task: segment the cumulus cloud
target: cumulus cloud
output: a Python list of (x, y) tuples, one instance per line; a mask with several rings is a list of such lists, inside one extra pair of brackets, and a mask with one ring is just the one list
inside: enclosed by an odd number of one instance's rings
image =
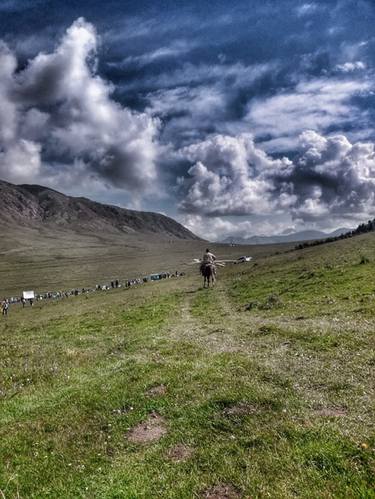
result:
[(373, 211), (375, 206), (375, 196), (374, 192), (375, 182), (375, 163), (374, 144), (359, 142), (353, 144), (343, 135), (324, 137), (311, 131), (302, 134), (300, 140), (301, 152), (295, 163), (295, 167), (290, 179), (293, 183), (294, 189), (298, 194), (299, 200), (294, 209), (295, 215), (306, 220), (317, 219), (327, 216), (347, 217), (351, 218), (364, 217)]
[(256, 146), (251, 136), (244, 134), (237, 137), (217, 135), (181, 150), (181, 155), (192, 164), (186, 176), (179, 179), (179, 187), (184, 197), (179, 207), (183, 212), (214, 217), (218, 216), (249, 215), (272, 215), (289, 214), (295, 219), (305, 222), (321, 221), (328, 217), (357, 220), (368, 216), (375, 208), (375, 155), (373, 143), (358, 142), (353, 144), (343, 135), (325, 137), (313, 131), (306, 131), (300, 135), (297, 154), (292, 160), (287, 158), (275, 159)]
[(235, 237), (236, 236), (246, 237), (246, 233), (250, 235), (254, 233), (254, 225), (251, 221), (247, 221), (236, 223), (235, 222), (218, 217), (214, 218), (209, 218), (198, 215), (187, 215), (181, 218), (181, 222), (190, 230), (194, 233), (210, 241), (219, 241), (229, 236)]
[(147, 189), (155, 181), (156, 173), (154, 162), (157, 153), (156, 138), (158, 131), (158, 121), (143, 113), (135, 113), (111, 100), (112, 86), (96, 74), (96, 63), (97, 35), (94, 27), (83, 19), (78, 19), (67, 31), (57, 48), (51, 53), (40, 53), (21, 71), (17, 71), (17, 61), (14, 54), (3, 44), (0, 49), (0, 176), (11, 181), (24, 182), (37, 181), (55, 185), (65, 185), (70, 182), (72, 187), (79, 181), (93, 180), (135, 191)]
[(15, 182), (24, 182), (22, 183), (32, 182), (39, 176), (41, 169), (41, 145), (35, 142), (21, 139), (4, 151), (0, 152), (0, 164), (3, 170), (11, 172), (11, 179)]
[(281, 207), (287, 208), (293, 198), (288, 193), (288, 185), (285, 191), (280, 187), (279, 198), (275, 197), (272, 192), (273, 186), (269, 179), (276, 172), (281, 175), (292, 167), (292, 163), (286, 158), (280, 159), (273, 159), (260, 149), (255, 146), (252, 136), (248, 134), (242, 134), (237, 137), (233, 137), (222, 135), (216, 135), (202, 142), (183, 148), (180, 153), (182, 157), (194, 163), (188, 171), (189, 177), (180, 179), (179, 184), (185, 195), (179, 207), (184, 211), (209, 215), (238, 215), (266, 213)]

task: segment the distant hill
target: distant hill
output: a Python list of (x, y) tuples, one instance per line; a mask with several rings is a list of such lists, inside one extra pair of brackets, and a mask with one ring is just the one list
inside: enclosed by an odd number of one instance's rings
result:
[(193, 240), (200, 240), (197, 236), (176, 221), (162, 214), (130, 210), (115, 206), (98, 203), (83, 197), (74, 197), (68, 196), (49, 188), (37, 185), (16, 185), (0, 180), (0, 225), (7, 226), (14, 225), (56, 230), (65, 228), (80, 233), (96, 232), (107, 233), (145, 235), (149, 234), (162, 237)]
[(351, 230), (347, 228), (340, 228), (330, 233), (326, 233), (322, 231), (314, 230), (307, 230), (293, 233), (270, 236), (257, 236), (255, 235), (248, 238), (229, 238), (231, 237), (226, 238), (224, 242), (245, 245), (252, 245), (275, 244), (295, 242), (315, 240), (324, 239), (330, 237), (337, 237)]
[(367, 223), (363, 223), (359, 225), (355, 229), (342, 233), (338, 235), (332, 235), (323, 239), (302, 242), (295, 247), (296, 251), (297, 250), (333, 242), (365, 234), (371, 232), (375, 232), (375, 219), (371, 219)]

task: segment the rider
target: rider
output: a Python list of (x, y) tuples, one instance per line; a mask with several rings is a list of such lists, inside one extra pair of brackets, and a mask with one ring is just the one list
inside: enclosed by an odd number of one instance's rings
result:
[(201, 270), (205, 265), (209, 264), (213, 265), (213, 267), (215, 275), (216, 275), (216, 268), (214, 264), (216, 259), (216, 257), (212, 252), (211, 254), (210, 249), (207, 248), (205, 253), (204, 254), (202, 259)]
[(208, 264), (206, 263), (214, 264), (215, 260), (216, 260), (216, 256), (212, 253), (211, 254), (210, 249), (206, 249), (206, 251), (203, 256), (202, 261), (202, 262)]

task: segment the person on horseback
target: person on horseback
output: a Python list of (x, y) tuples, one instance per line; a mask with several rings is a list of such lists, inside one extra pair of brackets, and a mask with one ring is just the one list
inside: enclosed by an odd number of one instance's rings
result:
[(212, 253), (211, 253), (210, 249), (207, 248), (202, 258), (201, 269), (200, 267), (201, 273), (206, 265), (212, 265), (215, 274), (216, 276), (216, 271), (215, 264), (216, 256)]
[(200, 272), (204, 278), (204, 288), (207, 281), (208, 287), (210, 283), (210, 279), (212, 279), (212, 285), (216, 279), (216, 269), (215, 265), (216, 257), (213, 253), (212, 254), (208, 248), (205, 253), (204, 253), (200, 267)]

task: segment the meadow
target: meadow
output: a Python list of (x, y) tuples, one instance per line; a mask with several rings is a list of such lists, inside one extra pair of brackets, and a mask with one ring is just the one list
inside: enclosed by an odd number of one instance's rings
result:
[[(4, 498), (255, 498), (358, 498), (374, 498), (374, 424), (375, 236), (371, 234), (299, 251), (280, 252), (280, 248), (253, 249), (254, 259), (251, 263), (220, 268), (217, 286), (204, 290), (196, 269), (190, 267), (185, 278), (72, 298), (25, 308), (12, 306), (9, 317), (0, 320), (0, 422), (0, 495)], [(186, 261), (188, 251), (197, 251), (196, 247), (177, 250), (168, 262)]]
[[(104, 284), (116, 279), (125, 280), (156, 272), (191, 271), (190, 261), (194, 258), (201, 258), (207, 243), (199, 240), (168, 239), (159, 235), (113, 233), (92, 231), (80, 232), (57, 227), (0, 227), (0, 298), (12, 296), (20, 296), (23, 290), (34, 290), (41, 293), (51, 291), (66, 290), (95, 287), (96, 284)], [(244, 254), (250, 254), (255, 257), (268, 255), (292, 246), (288, 245), (237, 247), (217, 244), (210, 246), (220, 258), (236, 258)]]

